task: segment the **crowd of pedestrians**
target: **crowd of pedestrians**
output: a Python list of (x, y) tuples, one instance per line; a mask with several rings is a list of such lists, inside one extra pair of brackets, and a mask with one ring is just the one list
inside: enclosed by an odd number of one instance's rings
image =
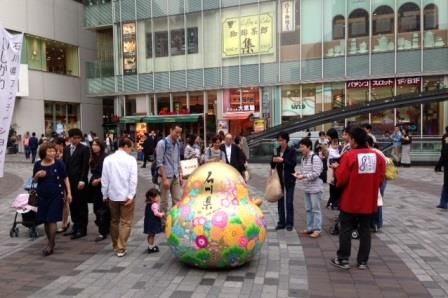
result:
[(321, 205), (324, 182), (329, 184), (330, 197), (327, 204), (328, 208), (339, 211), (339, 215), (332, 230), (333, 234), (339, 234), (339, 247), (336, 258), (331, 259), (331, 264), (341, 269), (350, 269), (349, 262), (352, 234), (353, 229), (357, 229), (360, 240), (360, 247), (357, 260), (358, 269), (366, 269), (370, 250), (371, 231), (378, 231), (382, 224), (382, 216), (381, 209), (384, 192), (386, 166), (390, 161), (382, 152), (375, 148), (375, 140), (371, 133), (371, 127), (365, 126), (344, 129), (341, 143), (336, 129), (330, 129), (326, 132), (321, 132), (313, 147), (312, 141), (307, 137), (300, 140), (299, 145), (299, 150), (301, 154), (300, 165), (297, 166), (297, 153), (295, 149), (289, 146), (289, 135), (285, 133), (280, 133), (277, 139), (279, 146), (274, 151), (271, 162), (271, 170), (278, 172), (284, 196), (278, 200), (278, 219), (276, 230), (285, 229), (289, 231), (293, 230), (295, 212), (293, 202), (296, 181), (302, 181), (301, 187), (304, 193), (306, 221), (306, 227), (299, 233), (314, 238), (320, 238), (322, 230), (322, 218)]

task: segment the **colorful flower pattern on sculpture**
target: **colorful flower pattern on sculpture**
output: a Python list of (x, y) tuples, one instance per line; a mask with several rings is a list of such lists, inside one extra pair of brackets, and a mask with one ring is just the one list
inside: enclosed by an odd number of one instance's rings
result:
[[(168, 244), (175, 256), (182, 262), (203, 268), (225, 268), (239, 266), (251, 260), (261, 249), (266, 237), (266, 231), (263, 218), (263, 212), (253, 201), (248, 192), (247, 186), (239, 173), (230, 166), (220, 163), (207, 163), (196, 170), (190, 177), (186, 184), (182, 200), (169, 211), (167, 218), (165, 231)], [(210, 182), (209, 178), (213, 178), (213, 193), (207, 191), (210, 187)], [(210, 177), (209, 172), (220, 173)]]

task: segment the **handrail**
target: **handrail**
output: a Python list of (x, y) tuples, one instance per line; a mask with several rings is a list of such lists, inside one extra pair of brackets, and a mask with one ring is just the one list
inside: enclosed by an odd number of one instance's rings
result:
[(264, 132), (252, 135), (247, 137), (249, 146), (256, 146), (262, 139), (275, 137), (275, 135), (282, 131), (289, 133), (300, 131), (310, 127), (335, 121), (363, 114), (385, 110), (393, 108), (398, 108), (411, 105), (432, 102), (436, 102), (448, 100), (448, 88), (444, 88), (439, 90), (420, 93), (418, 95), (412, 94), (401, 95), (388, 98), (371, 101), (366, 103), (348, 106), (319, 113), (315, 115), (298, 122), (289, 123), (282, 125), (276, 126)]

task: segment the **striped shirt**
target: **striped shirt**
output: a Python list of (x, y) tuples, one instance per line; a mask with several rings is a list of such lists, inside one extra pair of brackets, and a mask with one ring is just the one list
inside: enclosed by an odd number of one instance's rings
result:
[(316, 193), (323, 192), (323, 181), (319, 177), (323, 169), (323, 165), (322, 161), (319, 156), (310, 151), (308, 156), (302, 158), (302, 161), (300, 167), (301, 174), (305, 177), (303, 181), (305, 193)]

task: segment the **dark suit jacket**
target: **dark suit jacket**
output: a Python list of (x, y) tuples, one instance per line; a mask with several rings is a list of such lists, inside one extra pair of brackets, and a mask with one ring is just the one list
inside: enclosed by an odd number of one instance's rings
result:
[(271, 169), (277, 169), (280, 180), (282, 186), (290, 186), (295, 185), (296, 179), (292, 174), (296, 173), (295, 172), (295, 168), (297, 163), (297, 154), (295, 149), (288, 146), (283, 154), (283, 159), (284, 159), (283, 163), (274, 163), (273, 158), (280, 156), (280, 147), (276, 149), (275, 153), (271, 159)]
[(230, 160), (226, 153), (226, 149), (225, 144), (220, 145), (220, 150), (223, 151), (224, 155), (226, 158), (226, 163), (231, 165), (236, 169), (242, 174), (245, 170), (245, 167), (246, 157), (240, 147), (234, 144), (232, 144), (232, 146)]
[(31, 138), (30, 136), (29, 143), (29, 148), (32, 150), (37, 150), (37, 149), (39, 145), (38, 140), (37, 138), (32, 136)]
[(154, 154), (154, 152), (156, 144), (154, 137), (150, 136), (144, 141), (143, 146), (143, 152), (148, 155), (150, 155)]
[(67, 146), (64, 150), (63, 159), (65, 164), (68, 177), (72, 188), (74, 187), (76, 188), (79, 182), (82, 181), (88, 184), (89, 162), (90, 156), (90, 152), (89, 148), (84, 145), (79, 144), (71, 157), (70, 152), (70, 146)]

